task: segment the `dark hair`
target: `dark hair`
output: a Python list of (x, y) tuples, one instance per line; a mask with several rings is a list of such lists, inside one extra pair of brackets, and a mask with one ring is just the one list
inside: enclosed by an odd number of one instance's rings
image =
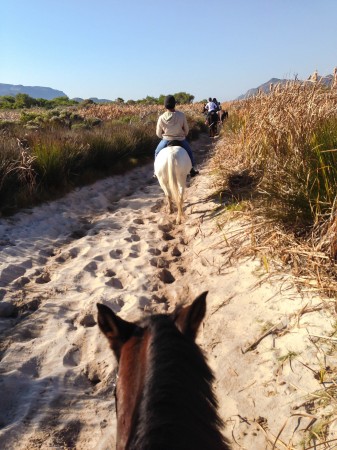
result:
[(211, 96), (208, 100), (209, 101), (211, 102), (212, 100)]
[(166, 96), (164, 103), (166, 109), (173, 109), (175, 107), (176, 101), (173, 95), (170, 95)]

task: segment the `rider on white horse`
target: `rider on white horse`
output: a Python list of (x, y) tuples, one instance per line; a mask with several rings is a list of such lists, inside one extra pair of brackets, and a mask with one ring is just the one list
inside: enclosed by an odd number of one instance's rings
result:
[(180, 111), (175, 111), (176, 99), (171, 95), (166, 96), (164, 104), (167, 111), (160, 116), (157, 122), (156, 133), (161, 140), (156, 149), (155, 154), (155, 158), (162, 149), (169, 145), (170, 141), (179, 141), (179, 145), (185, 149), (191, 159), (192, 167), (190, 172), (190, 176), (193, 177), (199, 173), (199, 171), (195, 170), (195, 165), (192, 150), (186, 138), (189, 131), (189, 127), (184, 113)]

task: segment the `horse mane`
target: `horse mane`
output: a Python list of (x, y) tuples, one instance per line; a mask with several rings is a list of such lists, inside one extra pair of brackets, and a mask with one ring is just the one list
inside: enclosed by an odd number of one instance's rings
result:
[(184, 450), (188, 449), (199, 450), (230, 450), (227, 442), (221, 433), (223, 423), (217, 412), (217, 402), (212, 387), (214, 376), (202, 352), (192, 339), (180, 333), (174, 323), (174, 316), (158, 314), (145, 319), (150, 338), (150, 342), (144, 388), (137, 415), (137, 422), (134, 435), (128, 447), (129, 450), (173, 450)]

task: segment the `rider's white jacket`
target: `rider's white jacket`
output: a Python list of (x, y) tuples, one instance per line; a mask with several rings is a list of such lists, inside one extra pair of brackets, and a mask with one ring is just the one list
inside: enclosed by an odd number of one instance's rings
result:
[(189, 132), (189, 127), (184, 113), (180, 111), (176, 111), (172, 112), (171, 111), (167, 111), (161, 115), (157, 121), (156, 134), (159, 138), (171, 141), (172, 140), (184, 140)]
[(208, 111), (209, 112), (214, 111), (212, 110), (217, 110), (217, 106), (214, 102), (210, 101), (212, 102), (208, 102), (205, 106), (205, 107)]

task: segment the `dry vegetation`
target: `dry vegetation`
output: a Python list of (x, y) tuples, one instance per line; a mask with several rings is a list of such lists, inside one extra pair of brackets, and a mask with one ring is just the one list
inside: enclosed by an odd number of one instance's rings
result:
[[(94, 105), (90, 104), (84, 107), (72, 106), (55, 108), (51, 110), (40, 108), (31, 108), (18, 111), (1, 111), (0, 122), (0, 213), (10, 214), (18, 209), (60, 196), (75, 186), (86, 184), (113, 173), (120, 173), (146, 161), (152, 160), (158, 140), (155, 134), (155, 128), (158, 115), (164, 111), (163, 106), (125, 105), (108, 104), (104, 105)], [(178, 106), (188, 115), (191, 130), (188, 138), (195, 139), (203, 128), (202, 106), (199, 104)]]
[[(298, 326), (301, 317), (310, 313), (326, 313), (327, 325), (309, 338), (323, 360), (318, 371), (314, 361), (309, 359), (306, 367), (319, 382), (321, 389), (308, 394), (302, 406), (312, 421), (305, 430), (306, 435), (299, 447), (305, 449), (336, 448), (335, 429), (336, 417), (336, 378), (337, 370), (333, 359), (336, 352), (337, 330), (335, 319), (337, 308), (336, 298), (337, 288), (337, 88), (328, 89), (317, 82), (290, 82), (286, 85), (274, 87), (269, 94), (260, 93), (252, 98), (232, 103), (229, 108), (229, 118), (223, 129), (221, 138), (217, 144), (211, 163), (214, 174), (216, 195), (219, 202), (217, 210), (219, 227), (225, 231), (225, 221), (237, 220), (237, 226), (230, 235), (230, 245), (226, 254), (229, 263), (235, 258), (251, 256), (261, 259), (259, 283), (275, 275), (278, 281), (285, 278), (283, 273), (291, 274), (294, 285), (298, 287), (303, 296), (307, 293), (320, 301), (312, 307), (309, 300), (305, 307), (290, 315), (286, 331)], [(283, 442), (281, 435), (293, 417), (303, 414), (295, 410), (271, 442), (272, 448), (299, 449), (290, 442)], [(279, 326), (269, 325), (246, 351), (250, 350)], [(284, 358), (300, 360), (299, 355), (290, 352), (279, 361), (284, 363)]]
[[(85, 117), (96, 117), (102, 120), (114, 120), (119, 119), (122, 117), (137, 117), (142, 119), (152, 114), (160, 115), (163, 111), (163, 105), (150, 105), (138, 104), (134, 105), (102, 104), (96, 104), (94, 105), (90, 105), (78, 111)], [(202, 110), (203, 106), (201, 103), (193, 103), (195, 104), (179, 105), (179, 109), (190, 115), (200, 114)]]
[(333, 297), (337, 291), (337, 218), (336, 214), (337, 174), (337, 89), (328, 89), (317, 83), (306, 83), (290, 82), (286, 85), (274, 87), (269, 95), (261, 93), (249, 99), (232, 103), (230, 107), (230, 117), (223, 131), (223, 137), (217, 146), (212, 164), (216, 177), (216, 188), (227, 209), (232, 208), (237, 215), (249, 215), (252, 223), (247, 230), (251, 237), (250, 246), (240, 247), (240, 254), (262, 252), (267, 272), (273, 268), (271, 262), (289, 265), (299, 281), (306, 285), (320, 289)]
[[(68, 109), (79, 114), (85, 118), (90, 118), (95, 117), (102, 120), (118, 120), (125, 117), (142, 119), (152, 114), (160, 115), (163, 111), (163, 105), (148, 105), (140, 104), (132, 105), (124, 104), (108, 103), (106, 104), (89, 104), (83, 107), (81, 105), (69, 107)], [(19, 121), (22, 113), (20, 110), (0, 110), (0, 121), (7, 121), (12, 122)], [(179, 105), (179, 109), (190, 115), (200, 115), (203, 108), (203, 103), (192, 103), (194, 104)], [(35, 112), (44, 111), (44, 108), (30, 108), (29, 111)]]

